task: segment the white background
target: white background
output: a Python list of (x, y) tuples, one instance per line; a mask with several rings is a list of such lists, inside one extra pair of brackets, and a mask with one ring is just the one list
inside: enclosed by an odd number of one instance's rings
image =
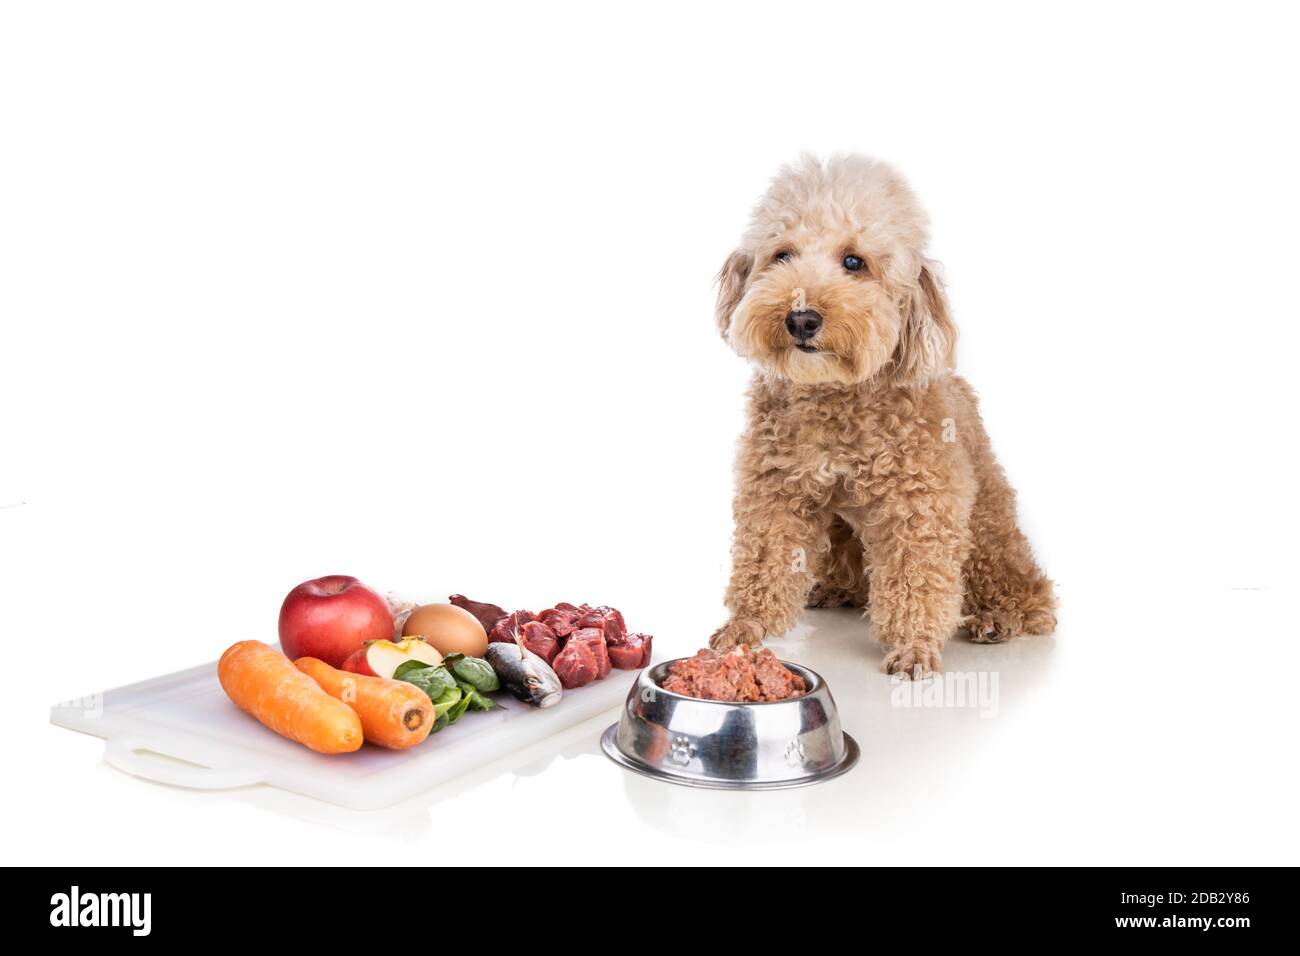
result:
[[(389, 862), (450, 827), (513, 810), (591, 823), (592, 840), (555, 839), (547, 861), (750, 861), (793, 850), (805, 862), (1295, 863), (1296, 508), (1294, 487), (1297, 183), (1295, 24), (1280, 5), (657, 4), (46, 3), (0, 5), (0, 632), (5, 644), (3, 839), (7, 861), (57, 863)], [(1002, 673), (999, 716), (892, 708), (878, 650), (852, 615), (816, 615), (785, 645), (830, 678), (864, 762), (842, 782), (783, 794), (703, 794), (630, 779), (594, 751), (595, 726), (389, 814), (357, 815), (260, 789), (202, 795), (146, 783), (103, 766), (99, 741), (47, 725), (50, 703), (212, 660), (234, 639), (272, 639), (283, 593), (305, 577), (350, 572), (376, 587), (439, 600), (454, 591), (516, 607), (570, 600), (614, 603), (666, 653), (691, 653), (723, 618), (732, 458), (747, 370), (715, 334), (710, 282), (771, 174), (801, 152), (866, 151), (896, 163), (928, 206), (961, 337), (958, 367), (977, 387), (997, 450), (1019, 492), (1023, 521), (1064, 602), (1057, 636), (1002, 649), (950, 643), (948, 666)], [(518, 859), (510, 828), (491, 828), (488, 855)]]

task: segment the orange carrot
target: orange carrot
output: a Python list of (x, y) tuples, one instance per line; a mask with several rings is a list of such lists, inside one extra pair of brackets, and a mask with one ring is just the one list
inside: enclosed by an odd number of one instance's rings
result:
[(328, 694), (312, 679), (295, 668), (286, 656), (262, 642), (249, 640), (236, 643), (226, 650), (218, 663), (218, 676), (222, 687), (235, 704), (275, 732), (325, 755), (357, 751), (363, 743), (362, 724), (357, 714), (349, 707)]
[(294, 662), (296, 667), (311, 678), (327, 693), (353, 708), (360, 719), (365, 738), (370, 743), (392, 749), (404, 749), (424, 742), (433, 727), (434, 715), (432, 703), (423, 691), (409, 683), (341, 671), (315, 658), (303, 657)]

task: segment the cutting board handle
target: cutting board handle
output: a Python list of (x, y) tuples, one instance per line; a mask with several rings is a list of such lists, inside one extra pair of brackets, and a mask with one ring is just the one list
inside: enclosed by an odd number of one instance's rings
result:
[(112, 738), (106, 741), (104, 758), (107, 763), (121, 771), (152, 781), (185, 788), (208, 790), (235, 788), (263, 782), (260, 771), (248, 769), (221, 769), (169, 761), (158, 755), (142, 737)]

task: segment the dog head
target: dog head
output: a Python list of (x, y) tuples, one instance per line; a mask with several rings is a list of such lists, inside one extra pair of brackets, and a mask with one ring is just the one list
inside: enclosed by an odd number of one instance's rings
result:
[(718, 277), (717, 323), (725, 340), (768, 373), (801, 384), (855, 384), (879, 378), (904, 387), (923, 386), (952, 365), (956, 333), (934, 264), (922, 254), (928, 240), (928, 219), (905, 181), (887, 165), (864, 157), (846, 155), (823, 163), (811, 157), (782, 169), (756, 207), (739, 248), (728, 257)]

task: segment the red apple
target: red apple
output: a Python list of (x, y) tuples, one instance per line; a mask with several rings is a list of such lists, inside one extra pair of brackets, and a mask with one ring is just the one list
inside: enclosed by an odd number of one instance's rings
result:
[(442, 662), (442, 655), (421, 637), (407, 637), (395, 643), (386, 639), (370, 642), (349, 656), (341, 665), (341, 670), (362, 675), (391, 679), (400, 664), (413, 660), (433, 667)]
[(392, 639), (395, 621), (384, 598), (351, 576), (332, 575), (304, 582), (293, 589), (284, 600), (279, 617), (279, 634), (283, 652), (291, 660), (306, 656), (318, 658), (333, 667), (339, 667), (347, 657), (361, 648), (368, 641)]

